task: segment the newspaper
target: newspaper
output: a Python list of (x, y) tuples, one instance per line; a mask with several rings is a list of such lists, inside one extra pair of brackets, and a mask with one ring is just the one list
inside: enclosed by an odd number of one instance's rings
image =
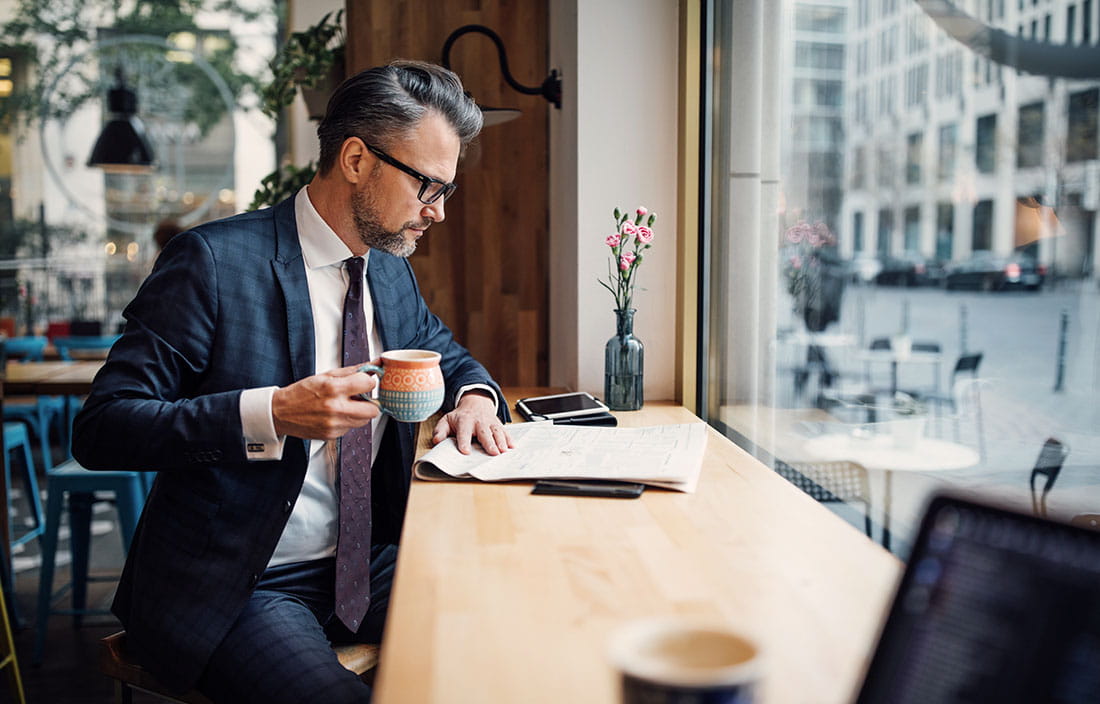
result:
[(414, 463), (414, 475), (423, 480), (472, 479), (484, 481), (531, 480), (544, 478), (622, 480), (693, 493), (696, 487), (706, 446), (707, 427), (703, 422), (638, 428), (556, 425), (551, 422), (509, 424), (508, 429), (516, 447), (493, 458), (476, 447), (469, 456), (458, 451), (453, 438), (449, 438), (432, 449)]

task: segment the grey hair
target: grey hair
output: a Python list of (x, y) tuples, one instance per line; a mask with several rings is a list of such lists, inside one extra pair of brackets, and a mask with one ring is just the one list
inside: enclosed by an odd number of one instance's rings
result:
[(320, 150), (319, 172), (327, 174), (335, 164), (342, 145), (347, 138), (357, 137), (380, 148), (387, 149), (408, 134), (431, 109), (443, 116), (454, 129), (463, 147), (478, 135), (483, 125), (482, 113), (472, 98), (465, 92), (458, 75), (440, 66), (420, 61), (398, 60), (384, 66), (368, 69), (348, 78), (339, 85), (330, 97), (325, 115), (317, 127)]

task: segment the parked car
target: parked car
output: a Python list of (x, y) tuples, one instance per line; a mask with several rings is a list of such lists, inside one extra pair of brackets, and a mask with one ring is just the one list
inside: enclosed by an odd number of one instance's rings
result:
[(941, 263), (931, 260), (916, 252), (908, 251), (898, 255), (886, 258), (882, 264), (881, 269), (874, 277), (875, 284), (883, 285), (912, 286), (934, 285), (939, 284), (943, 277), (943, 268)]
[(960, 289), (970, 289), (986, 291), (1000, 291), (1014, 289), (1038, 290), (1044, 282), (1047, 267), (1041, 265), (1031, 256), (1019, 254), (1001, 255), (988, 251), (976, 251), (968, 259), (952, 264), (945, 273), (944, 286), (949, 290)]
[(853, 283), (862, 284), (869, 284), (874, 282), (877, 275), (882, 268), (882, 263), (875, 255), (865, 253), (863, 254), (858, 254), (847, 262), (847, 271), (849, 280)]

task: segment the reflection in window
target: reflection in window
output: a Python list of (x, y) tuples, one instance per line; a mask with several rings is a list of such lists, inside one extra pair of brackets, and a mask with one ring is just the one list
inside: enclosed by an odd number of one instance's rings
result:
[(953, 123), (942, 126), (939, 131), (939, 160), (937, 166), (937, 174), (940, 181), (947, 181), (953, 178), (955, 169), (956, 147), (956, 127)]
[(1044, 104), (1039, 102), (1021, 106), (1018, 113), (1017, 158), (1017, 167), (1022, 168), (1040, 166), (1043, 162)]
[(905, 209), (904, 218), (904, 250), (907, 252), (918, 252), (920, 248), (919, 246), (920, 232), (920, 210), (919, 206), (910, 206)]
[(992, 114), (979, 117), (976, 124), (975, 139), (975, 165), (980, 173), (992, 173), (996, 167), (996, 140), (997, 114)]
[(944, 262), (949, 261), (953, 258), (954, 236), (954, 207), (952, 203), (941, 202), (936, 205), (936, 234), (935, 259)]
[(1095, 159), (1099, 156), (1098, 151), (1098, 98), (1100, 98), (1100, 89), (1093, 88), (1088, 90), (1070, 94), (1069, 98), (1068, 117), (1069, 123), (1067, 136), (1066, 153), (1066, 161), (1079, 161)]
[(971, 247), (972, 251), (992, 250), (993, 204), (992, 200), (981, 200), (975, 206), (973, 212), (972, 242)]
[(921, 155), (923, 139), (922, 133), (914, 133), (907, 136), (907, 141), (906, 182), (910, 184), (918, 184), (921, 180)]

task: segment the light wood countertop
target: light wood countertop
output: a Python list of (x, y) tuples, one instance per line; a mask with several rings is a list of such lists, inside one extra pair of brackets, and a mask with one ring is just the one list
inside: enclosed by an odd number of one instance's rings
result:
[[(636, 617), (675, 615), (719, 621), (757, 640), (765, 654), (762, 702), (846, 702), (860, 678), (901, 570), (899, 561), (711, 428), (698, 492), (687, 494), (648, 488), (640, 499), (629, 500), (530, 495), (531, 483), (413, 482), (374, 700), (382, 704), (402, 702), (617, 702), (617, 676), (606, 656), (607, 639), (618, 626)], [(648, 402), (640, 412), (616, 413), (624, 427), (697, 421), (688, 410), (667, 402)], [(506, 392), (511, 402), (536, 390)]]

